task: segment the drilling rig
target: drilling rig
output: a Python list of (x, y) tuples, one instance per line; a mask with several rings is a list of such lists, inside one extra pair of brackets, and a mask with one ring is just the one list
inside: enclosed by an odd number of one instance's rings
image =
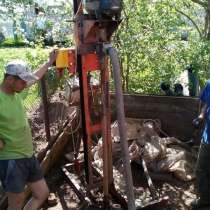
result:
[[(89, 190), (99, 186), (94, 180), (94, 170), (92, 162), (93, 159), (91, 151), (93, 144), (93, 136), (100, 133), (103, 140), (103, 173), (102, 177), (103, 193), (103, 209), (110, 209), (111, 192), (114, 187), (113, 175), (112, 156), (111, 125), (111, 110), (109, 84), (110, 80), (109, 59), (113, 72), (116, 96), (116, 104), (117, 116), (121, 141), (121, 148), (123, 155), (123, 164), (125, 172), (126, 188), (128, 204), (126, 208), (133, 210), (135, 209), (135, 203), (133, 189), (133, 185), (128, 148), (126, 137), (125, 120), (123, 98), (121, 79), (120, 64), (116, 49), (112, 48), (111, 39), (113, 34), (117, 29), (121, 21), (121, 13), (123, 4), (122, 0), (73, 0), (74, 20), (74, 30), (75, 48), (66, 50), (59, 53), (56, 65), (59, 72), (63, 68), (67, 67), (70, 73), (78, 75), (79, 79), (80, 97), (80, 103), (82, 122), (84, 157), (84, 166), (86, 182)], [(94, 117), (94, 105), (91, 92), (99, 96), (100, 100), (100, 114)], [(96, 74), (100, 81), (98, 85), (91, 89), (90, 78), (92, 74)]]
[[(112, 209), (112, 204), (113, 200), (120, 204), (121, 208), (130, 210), (143, 209), (153, 206), (157, 204), (166, 202), (167, 198), (160, 198), (153, 184), (148, 172), (146, 165), (142, 158), (143, 170), (147, 180), (149, 189), (153, 199), (146, 205), (135, 206), (134, 189), (127, 138), (126, 134), (125, 117), (122, 86), (121, 75), (121, 67), (117, 51), (112, 45), (112, 37), (121, 22), (121, 13), (123, 8), (123, 4), (122, 0), (73, 0), (74, 18), (74, 30), (75, 48), (62, 51), (58, 54), (58, 58), (56, 64), (59, 71), (66, 67), (72, 75), (76, 75), (79, 79), (80, 105), (82, 124), (84, 159), (83, 169), (85, 173), (85, 185), (88, 192), (92, 190), (102, 188), (103, 194), (103, 202), (102, 209)], [(122, 159), (125, 184), (126, 200), (115, 188), (113, 174), (112, 147), (111, 130), (111, 114), (113, 106), (116, 110), (120, 141), (120, 147), (122, 155)], [(98, 135), (102, 136), (102, 156), (103, 174), (97, 171), (93, 163), (93, 156), (92, 152), (94, 141), (94, 137)], [(110, 88), (110, 69), (112, 70), (115, 92), (114, 98), (116, 103), (111, 106)], [(77, 193), (78, 197), (82, 197), (80, 190), (76, 188), (74, 184), (70, 181), (70, 185), (74, 188)], [(99, 83), (93, 86), (90, 79), (97, 76)], [(97, 100), (93, 97), (97, 95)], [(100, 181), (96, 178), (100, 176)]]

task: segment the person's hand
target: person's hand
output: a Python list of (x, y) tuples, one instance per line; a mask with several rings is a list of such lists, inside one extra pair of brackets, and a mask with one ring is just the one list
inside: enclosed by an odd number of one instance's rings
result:
[(198, 117), (194, 119), (192, 123), (194, 127), (195, 128), (197, 128), (195, 129), (199, 128), (203, 120), (203, 118)]
[(51, 51), (49, 55), (49, 63), (52, 65), (55, 61), (57, 57), (58, 53), (58, 51), (59, 50), (55, 49)]
[(129, 147), (129, 154), (132, 161), (135, 160), (137, 160), (139, 158), (140, 152), (139, 147), (134, 140), (131, 145)]
[(3, 140), (0, 139), (0, 150), (3, 150), (4, 146), (5, 145)]

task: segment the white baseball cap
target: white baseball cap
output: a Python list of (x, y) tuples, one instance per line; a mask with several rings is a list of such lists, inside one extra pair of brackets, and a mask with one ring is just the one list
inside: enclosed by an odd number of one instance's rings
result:
[(22, 60), (13, 60), (9, 62), (5, 67), (6, 72), (4, 73), (11, 75), (21, 77), (19, 78), (27, 82), (27, 84), (32, 84), (38, 80), (38, 77), (29, 71), (29, 69), (27, 63)]

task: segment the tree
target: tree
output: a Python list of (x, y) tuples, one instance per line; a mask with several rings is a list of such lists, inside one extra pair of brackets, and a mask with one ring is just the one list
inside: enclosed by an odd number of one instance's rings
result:
[[(54, 4), (49, 5), (47, 1), (42, 1), (41, 5), (32, 0), (17, 0), (13, 1), (9, 0), (0, 0), (0, 15), (2, 19), (10, 19), (13, 21), (13, 25), (14, 39), (17, 40), (19, 35), (25, 38), (32, 44), (35, 42), (38, 43), (53, 44), (53, 39), (61, 43), (65, 43), (68, 41), (72, 42), (72, 37), (70, 33), (70, 27), (71, 23), (67, 20), (71, 19), (72, 9), (71, 1), (54, 1)], [(42, 28), (38, 28), (38, 27), (38, 23), (42, 23), (39, 26), (42, 25)], [(26, 17), (30, 11), (30, 17), (27, 19)], [(28, 33), (24, 34), (25, 31), (28, 31)]]
[(205, 10), (205, 15), (204, 26), (202, 32), (202, 38), (204, 38), (208, 40), (210, 40), (210, 1), (208, 0), (190, 0), (194, 3), (197, 4)]
[(204, 81), (209, 68), (209, 55), (210, 51), (208, 37), (206, 18), (204, 19), (206, 11), (200, 4), (196, 3), (192, 0), (185, 0), (187, 1), (177, 0), (172, 1), (168, 0), (159, 0), (153, 1), (149, 0), (135, 1), (124, 0), (123, 20), (114, 39), (115, 43), (119, 50), (120, 56), (122, 58), (123, 76), (123, 85), (125, 91), (132, 92), (146, 93), (155, 94), (160, 92), (160, 88), (159, 86), (162, 81), (166, 81), (172, 84), (178, 81), (179, 75), (189, 66), (193, 67), (194, 71), (198, 73), (202, 81)]
[(17, 10), (20, 8), (27, 7), (25, 6), (31, 5), (35, 2), (32, 0), (1, 0), (0, 3), (0, 17), (3, 19), (7, 18), (11, 18), (13, 22), (13, 33), (15, 42), (19, 41), (18, 40), (18, 36), (17, 32), (19, 27), (18, 26), (18, 21), (20, 18), (19, 14)]
[(204, 0), (189, 0), (182, 2), (184, 1), (179, 2), (179, 7), (175, 6), (176, 11), (181, 14), (184, 19), (190, 24), (191, 22), (191, 31), (193, 31), (192, 35), (189, 40), (186, 48), (183, 52), (183, 58), (188, 65), (190, 64), (194, 72), (199, 75), (201, 87), (204, 85), (205, 81), (209, 76), (210, 63), (209, 56), (210, 50), (209, 46), (210, 40), (210, 1)]

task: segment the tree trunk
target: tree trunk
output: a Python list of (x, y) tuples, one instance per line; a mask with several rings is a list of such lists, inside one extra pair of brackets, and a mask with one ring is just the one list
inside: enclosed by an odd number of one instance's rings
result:
[(130, 68), (130, 54), (126, 54), (128, 55), (125, 57), (127, 57), (126, 64), (126, 73), (125, 71), (126, 79), (126, 90), (128, 93), (129, 87), (129, 82)]
[(17, 28), (17, 24), (16, 20), (13, 20), (13, 32), (14, 42), (17, 43), (18, 41)]
[(123, 67), (123, 64), (124, 62), (122, 58), (120, 64), (121, 68), (122, 82), (122, 88), (124, 93), (126, 86), (125, 75), (125, 71)]
[(205, 33), (206, 37), (205, 35), (206, 40), (210, 40), (210, 0), (208, 0), (208, 5), (205, 11), (206, 11), (205, 24)]

